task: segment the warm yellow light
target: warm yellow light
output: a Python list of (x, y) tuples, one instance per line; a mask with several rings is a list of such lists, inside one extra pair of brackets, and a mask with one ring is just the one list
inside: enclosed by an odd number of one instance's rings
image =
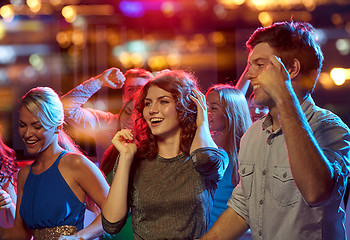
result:
[(330, 89), (330, 88), (334, 87), (334, 82), (328, 73), (322, 72), (321, 74), (320, 72), (319, 80), (320, 84), (326, 89)]
[(140, 54), (138, 53), (133, 53), (131, 56), (131, 61), (134, 67), (141, 68), (144, 64), (144, 60)]
[(0, 21), (0, 40), (5, 37), (6, 33), (6, 27), (4, 23)]
[(41, 8), (41, 1), (39, 0), (27, 0), (27, 4), (31, 11), (35, 13), (39, 12)]
[(68, 33), (66, 32), (59, 32), (56, 36), (56, 41), (59, 43), (60, 47), (64, 48), (68, 48), (69, 47), (71, 43), (71, 39)]
[(313, 11), (316, 7), (316, 2), (313, 0), (304, 0), (302, 1), (305, 7), (308, 11)]
[(345, 80), (349, 80), (350, 78), (350, 69), (338, 68), (333, 68), (330, 73), (331, 77), (336, 85), (340, 86), (340, 85), (344, 84)]
[(5, 22), (11, 22), (14, 18), (14, 11), (12, 5), (5, 5), (0, 8), (0, 14), (2, 18), (3, 18)]
[(210, 33), (209, 37), (210, 41), (217, 45), (219, 47), (221, 47), (225, 45), (226, 44), (226, 40), (225, 35), (221, 32), (214, 32)]
[(179, 54), (170, 54), (166, 57), (168, 58), (166, 59), (169, 66), (175, 67), (180, 65), (181, 61), (181, 56), (180, 58)]
[(204, 46), (206, 43), (206, 39), (203, 34), (198, 33), (198, 34), (193, 35), (192, 40), (196, 42), (201, 46)]
[(132, 63), (130, 54), (128, 52), (124, 52), (119, 55), (119, 60), (125, 68), (129, 68), (132, 67)]
[(113, 14), (114, 12), (114, 7), (108, 4), (96, 4), (92, 5), (92, 4), (87, 5), (83, 5), (79, 4), (80, 5), (69, 5), (75, 8), (74, 9), (76, 14), (81, 16), (86, 15), (86, 16), (93, 15), (101, 15), (108, 16)]
[(258, 10), (262, 10), (266, 8), (267, 4), (271, 3), (270, 2), (270, 0), (252, 0), (252, 2), (256, 8)]
[(193, 41), (190, 41), (188, 42), (186, 48), (187, 46), (187, 49), (191, 52), (195, 52), (200, 50), (200, 46), (199, 46), (198, 42), (191, 40)]
[(121, 40), (121, 37), (119, 33), (114, 30), (108, 29), (107, 32), (107, 40), (109, 44), (109, 45), (114, 46), (120, 44)]
[(50, 0), (50, 4), (52, 4), (54, 6), (58, 6), (64, 3), (62, 3), (62, 0), (61, 0)]
[(152, 56), (154, 57), (150, 57), (148, 61), (148, 64), (152, 70), (157, 71), (161, 70), (165, 68), (167, 68), (167, 66), (165, 58), (162, 56)]
[(84, 42), (84, 33), (81, 31), (75, 30), (77, 31), (73, 31), (72, 38), (72, 42), (77, 46), (82, 46)]
[(76, 18), (76, 11), (74, 7), (75, 6), (65, 6), (62, 10), (61, 12), (63, 17), (64, 17), (66, 21), (70, 23), (74, 22), (74, 21)]
[(226, 6), (227, 7), (232, 7), (244, 4), (245, 2), (245, 0), (219, 0), (218, 2)]
[(260, 22), (262, 25), (263, 26), (268, 26), (272, 24), (273, 23), (273, 19), (271, 15), (269, 13), (265, 12), (261, 12), (260, 14), (259, 12), (258, 18)]
[(239, 5), (241, 5), (245, 3), (247, 1), (243, 0), (233, 0), (234, 4)]

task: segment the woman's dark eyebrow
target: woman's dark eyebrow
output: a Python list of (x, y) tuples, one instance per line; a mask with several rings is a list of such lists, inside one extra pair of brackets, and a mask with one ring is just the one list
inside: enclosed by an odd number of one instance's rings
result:
[[(41, 122), (40, 121), (36, 121), (29, 124), (34, 125), (36, 124)], [(24, 124), (25, 123), (21, 120), (19, 120), (19, 122)]]
[[(157, 98), (157, 100), (165, 98), (172, 98), (169, 96), (163, 95), (165, 96), (161, 96)], [(147, 98), (145, 98), (145, 102), (146, 100), (151, 101), (153, 101), (151, 99)]]
[(222, 106), (218, 103), (216, 103), (214, 102), (215, 103), (209, 102), (208, 102), (208, 104), (215, 105), (220, 107)]

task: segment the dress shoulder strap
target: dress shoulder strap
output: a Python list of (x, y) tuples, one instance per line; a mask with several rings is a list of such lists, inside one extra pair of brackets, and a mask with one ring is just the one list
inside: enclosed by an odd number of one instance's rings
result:
[(56, 165), (57, 166), (60, 160), (68, 151), (67, 150), (63, 150), (60, 154), (55, 161), (53, 165)]

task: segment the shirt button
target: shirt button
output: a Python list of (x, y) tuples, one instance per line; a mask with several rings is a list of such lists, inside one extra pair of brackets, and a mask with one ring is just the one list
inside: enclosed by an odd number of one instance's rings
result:
[(262, 198), (259, 202), (260, 205), (263, 205), (264, 201)]
[(287, 177), (287, 173), (286, 172), (283, 174), (283, 178), (286, 178)]
[(243, 175), (245, 172), (245, 168), (243, 168), (242, 171)]
[(259, 236), (262, 236), (262, 230), (259, 230), (258, 232)]
[(266, 170), (263, 170), (262, 174), (265, 175), (266, 175)]

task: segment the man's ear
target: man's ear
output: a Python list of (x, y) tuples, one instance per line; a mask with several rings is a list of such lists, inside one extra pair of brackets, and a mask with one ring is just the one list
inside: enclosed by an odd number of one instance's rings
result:
[(288, 71), (290, 75), (291, 80), (292, 79), (294, 78), (299, 74), (301, 66), (300, 65), (300, 61), (298, 59), (294, 59), (292, 64), (291, 67), (288, 68)]
[(63, 129), (63, 125), (60, 125), (56, 128), (55, 133), (58, 134), (59, 134), (62, 129)]

